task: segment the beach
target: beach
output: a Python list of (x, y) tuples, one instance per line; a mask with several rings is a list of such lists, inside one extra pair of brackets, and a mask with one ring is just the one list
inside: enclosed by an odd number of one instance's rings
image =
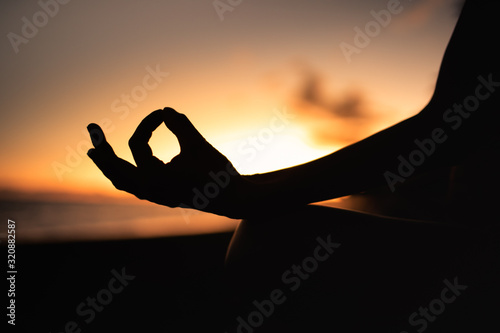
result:
[(199, 328), (214, 327), (212, 314), (221, 312), (220, 281), (226, 248), (230, 238), (230, 232), (203, 236), (177, 237), (153, 239), (127, 240), (20, 245), (17, 250), (18, 271), (16, 285), (16, 328), (20, 332), (81, 332), (135, 331), (142, 332), (162, 330), (167, 331), (195, 331)]
[(0, 54), (3, 66), (1, 133), (3, 140), (0, 169), (0, 247), (5, 286), (2, 319), (9, 332), (87, 333), (92, 332), (203, 332), (237, 333), (380, 332), (395, 333), (500, 332), (500, 228), (496, 209), (500, 179), (495, 169), (499, 158), (500, 52), (493, 46), (499, 1), (414, 1), (80, 1), (42, 0), (27, 2), (2, 2), (4, 45)]
[[(419, 225), (368, 224), (361, 218), (327, 224), (311, 221), (303, 225), (293, 223), (286, 229), (281, 225), (263, 227), (266, 235), (259, 235), (260, 227), (247, 229), (248, 240), (253, 243), (251, 251), (236, 255), (236, 261), (225, 268), (224, 260), (233, 232), (168, 237), (101, 241), (61, 242), (37, 244), (18, 244), (16, 255), (16, 330), (22, 332), (107, 332), (111, 331), (220, 332), (359, 332), (363, 330), (402, 332), (461, 332), (484, 331), (498, 327), (499, 266), (498, 233), (492, 229), (487, 232)], [(312, 212), (306, 211), (295, 214), (299, 219)]]

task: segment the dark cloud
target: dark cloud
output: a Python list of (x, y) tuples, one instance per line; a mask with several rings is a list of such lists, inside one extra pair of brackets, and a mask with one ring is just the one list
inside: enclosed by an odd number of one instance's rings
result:
[(291, 95), (291, 103), (299, 116), (297, 120), (310, 131), (311, 137), (317, 144), (341, 146), (349, 144), (361, 139), (369, 134), (377, 118), (364, 93), (352, 87), (344, 91), (327, 90), (331, 85), (320, 72), (313, 69), (309, 66), (301, 64), (298, 71), (299, 79), (296, 90)]
[(339, 97), (333, 97), (325, 93), (324, 81), (318, 73), (310, 69), (303, 71), (300, 86), (297, 94), (299, 103), (303, 103), (318, 107), (328, 113), (335, 117), (342, 118), (351, 118), (366, 117), (367, 113), (364, 108), (365, 104), (362, 96), (360, 93), (353, 91), (346, 93)]

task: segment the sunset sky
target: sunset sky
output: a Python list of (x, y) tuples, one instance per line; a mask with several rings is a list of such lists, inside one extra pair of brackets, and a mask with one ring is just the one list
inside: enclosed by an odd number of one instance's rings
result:
[[(416, 113), (427, 103), (432, 93), (440, 62), (458, 15), (459, 2), (442, 0), (394, 1), (367, 0), (359, 1), (237, 0), (101, 1), (63, 1), (47, 0), (23, 2), (8, 0), (0, 3), (1, 27), (4, 36), (0, 55), (2, 65), (0, 138), (2, 142), (0, 172), (0, 190), (117, 194), (112, 186), (85, 154), (90, 145), (86, 130), (87, 123), (102, 123), (108, 139), (120, 157), (133, 161), (126, 143), (140, 120), (153, 110), (169, 106), (187, 115), (203, 135), (244, 173), (270, 171), (318, 158)], [(155, 153), (166, 162), (178, 153), (176, 138), (165, 128), (160, 128), (150, 142)], [(388, 6), (395, 11), (380, 25), (372, 13), (389, 12)], [(364, 44), (354, 37), (367, 26), (373, 29)], [(348, 44), (358, 49), (348, 58), (340, 46)]]

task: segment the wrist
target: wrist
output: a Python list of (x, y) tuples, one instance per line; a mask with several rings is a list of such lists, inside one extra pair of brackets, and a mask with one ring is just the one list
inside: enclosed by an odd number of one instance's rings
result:
[(242, 190), (238, 192), (240, 193), (240, 198), (238, 198), (238, 201), (243, 204), (244, 208), (243, 211), (246, 217), (252, 215), (259, 210), (260, 210), (264, 203), (265, 202), (266, 192), (263, 184), (258, 181), (252, 174), (252, 176), (242, 175), (241, 178)]
[(269, 179), (263, 179), (259, 173), (255, 175), (245, 175), (241, 176), (244, 190), (240, 192), (243, 196), (238, 200), (243, 203), (245, 207), (243, 211), (245, 215), (244, 218), (253, 217), (264, 214), (268, 215), (272, 211), (276, 209), (279, 205), (280, 197), (277, 193), (276, 189), (278, 188), (275, 183)]

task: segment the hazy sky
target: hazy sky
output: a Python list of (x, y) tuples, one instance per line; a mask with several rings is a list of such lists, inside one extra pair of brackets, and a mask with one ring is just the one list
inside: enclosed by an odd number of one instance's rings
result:
[[(457, 19), (458, 2), (449, 0), (388, 1), (318, 0), (222, 0), (118, 1), (64, 0), (18, 1), (7, 0), (0, 3), (1, 27), (3, 38), (0, 59), (2, 64), (0, 137), (1, 143), (0, 187), (20, 190), (98, 191), (111, 192), (112, 186), (85, 155), (90, 143), (85, 132), (86, 125), (91, 122), (103, 123), (109, 141), (121, 157), (133, 161), (126, 142), (142, 118), (155, 109), (170, 106), (187, 115), (206, 138), (238, 165), (240, 171), (246, 173), (266, 171), (307, 161), (325, 154), (418, 112), (430, 98), (442, 55)], [(167, 161), (178, 152), (177, 141), (162, 127), (151, 141), (154, 152)], [(348, 45), (357, 50), (347, 58), (340, 45)], [(364, 39), (356, 34), (372, 28)]]

